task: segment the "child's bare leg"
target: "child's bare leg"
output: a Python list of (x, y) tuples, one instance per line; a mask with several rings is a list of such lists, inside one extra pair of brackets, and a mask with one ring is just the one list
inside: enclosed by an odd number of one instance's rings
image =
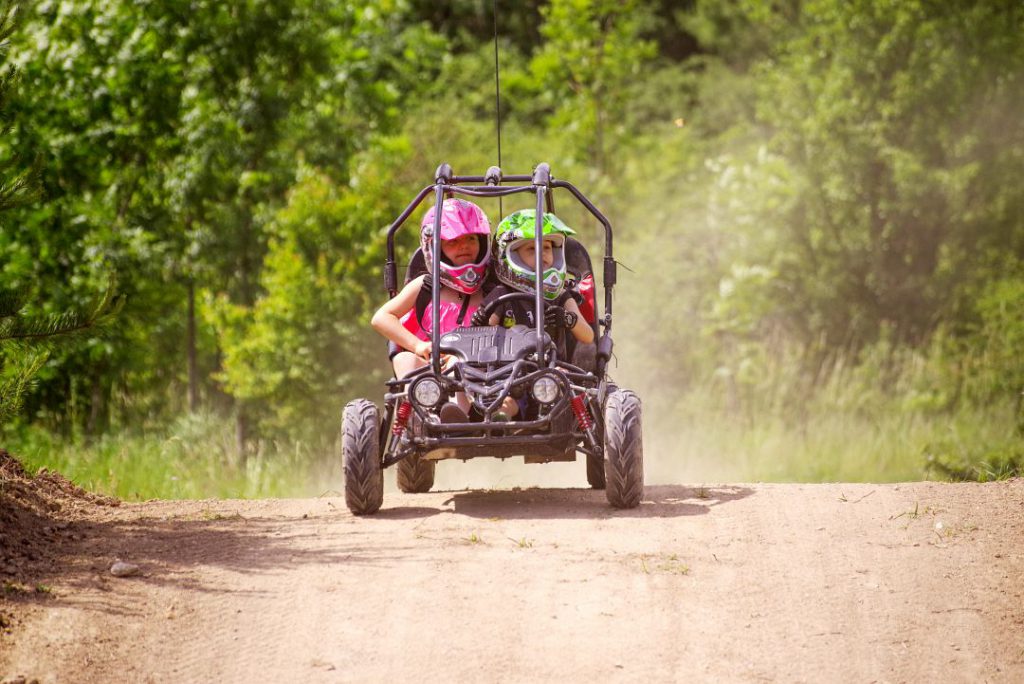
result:
[(517, 401), (511, 397), (506, 397), (503, 401), (501, 408), (499, 410), (507, 415), (510, 419), (515, 417), (518, 413), (519, 409)]
[[(500, 409), (498, 409), (511, 418), (516, 416), (518, 412), (518, 403), (511, 397), (506, 397)], [(464, 392), (457, 392), (454, 397), (454, 402), (468, 415), (471, 407), (471, 403)]]
[(401, 351), (393, 357), (393, 365), (396, 379), (401, 379), (416, 369), (426, 365), (427, 362), (423, 359), (408, 351)]

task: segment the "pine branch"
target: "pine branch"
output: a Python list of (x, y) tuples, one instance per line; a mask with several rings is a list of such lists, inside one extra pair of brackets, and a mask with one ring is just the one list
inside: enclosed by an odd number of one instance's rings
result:
[[(0, 213), (30, 203), (39, 196), (38, 179), (35, 170), (28, 170), (5, 180), (0, 180)], [(9, 176), (8, 171), (11, 165), (0, 165), (0, 178)], [(1, 89), (4, 84), (0, 84)]]
[(24, 297), (18, 292), (0, 293), (0, 423), (20, 411), (24, 394), (31, 388), (33, 378), (45, 361), (49, 353), (46, 347), (87, 331), (100, 329), (111, 321), (122, 309), (126, 297), (115, 293), (115, 281), (112, 277), (107, 288), (84, 313), (73, 309), (53, 316), (26, 317), (22, 314)]
[[(57, 314), (33, 318), (24, 318), (16, 312), (3, 316), (5, 302), (0, 301), (0, 343), (36, 343), (59, 337), (68, 337), (99, 328), (110, 322), (122, 309), (125, 299), (124, 295), (115, 294), (115, 285), (113, 278), (105, 291), (89, 308), (86, 313), (76, 310), (70, 310)], [(9, 310), (17, 305), (15, 294), (6, 304)]]
[(3, 369), (8, 377), (0, 382), (0, 424), (20, 412), (24, 395), (32, 386), (35, 374), (39, 371), (47, 359), (49, 352), (44, 351), (31, 354), (21, 359), (16, 370), (12, 372), (8, 369)]
[(7, 41), (14, 31), (16, 27), (18, 10), (17, 4), (12, 0), (4, 0), (0, 5), (0, 51), (6, 50), (7, 46)]

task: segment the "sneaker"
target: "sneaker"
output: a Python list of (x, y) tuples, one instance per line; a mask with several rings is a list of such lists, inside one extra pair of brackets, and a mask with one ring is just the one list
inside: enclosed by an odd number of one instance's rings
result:
[(444, 405), (439, 412), (439, 416), (442, 423), (465, 423), (469, 422), (469, 418), (465, 411), (456, 404), (449, 402)]

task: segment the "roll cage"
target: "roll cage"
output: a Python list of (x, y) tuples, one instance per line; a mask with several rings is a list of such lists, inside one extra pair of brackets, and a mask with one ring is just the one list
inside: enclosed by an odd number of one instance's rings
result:
[[(595, 320), (597, 324), (596, 351), (597, 358), (596, 375), (602, 377), (611, 354), (612, 344), (611, 334), (613, 301), (612, 292), (617, 279), (617, 266), (613, 256), (613, 231), (609, 221), (582, 192), (569, 182), (553, 178), (548, 163), (539, 163), (531, 175), (504, 175), (499, 167), (492, 165), (483, 176), (456, 176), (449, 164), (443, 163), (436, 169), (434, 183), (423, 188), (390, 226), (387, 233), (387, 253), (384, 271), (384, 283), (390, 298), (398, 293), (398, 281), (395, 254), (395, 234), (429, 194), (434, 193), (436, 206), (440, 206), (445, 198), (455, 195), (486, 198), (502, 197), (522, 193), (533, 193), (536, 197), (536, 226), (535, 235), (537, 254), (542, 252), (542, 224), (544, 211), (554, 212), (554, 189), (564, 188), (597, 219), (604, 229), (605, 246), (602, 270), (602, 282), (604, 290), (604, 314), (602, 318), (595, 296)], [(441, 211), (435, 213), (431, 262), (426, 264), (428, 271), (435, 275), (440, 272), (441, 246)], [(431, 367), (435, 375), (441, 375), (441, 333), (434, 325), (431, 334)], [(534, 311), (536, 321), (543, 321), (545, 304), (540, 288), (535, 288)], [(440, 287), (432, 289), (431, 305), (432, 320), (440, 320)], [(545, 346), (543, 326), (537, 325), (535, 333), (535, 349), (543, 350)], [(542, 283), (542, 263), (538, 258), (535, 263), (535, 282)]]

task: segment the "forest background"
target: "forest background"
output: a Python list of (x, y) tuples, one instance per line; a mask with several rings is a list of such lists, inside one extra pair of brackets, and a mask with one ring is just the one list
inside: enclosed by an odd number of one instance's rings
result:
[[(922, 0), (659, 0), (498, 0), (503, 163), (506, 172), (528, 173), (540, 160), (582, 189), (612, 220), (619, 269), (612, 376), (644, 398), (648, 482), (707, 480), (894, 480), (936, 477), (987, 479), (1021, 474), (1024, 360), (1024, 4), (1010, 0), (947, 3)], [(7, 5), (0, 31), (0, 407), (3, 445), (33, 467), (55, 467), (87, 487), (124, 496), (254, 496), (308, 492), (320, 470), (341, 476), (336, 444), (341, 406), (358, 395), (379, 399), (388, 369), (382, 344), (367, 319), (385, 297), (381, 277), (385, 229), (443, 161), (462, 173), (481, 173), (496, 160), (493, 2), (400, 0), (42, 0)], [(599, 263), (603, 247), (595, 222), (563, 198), (558, 207)], [(63, 327), (76, 335), (35, 341), (17, 331), (57, 332)], [(414, 226), (399, 237), (406, 259), (418, 239)]]

